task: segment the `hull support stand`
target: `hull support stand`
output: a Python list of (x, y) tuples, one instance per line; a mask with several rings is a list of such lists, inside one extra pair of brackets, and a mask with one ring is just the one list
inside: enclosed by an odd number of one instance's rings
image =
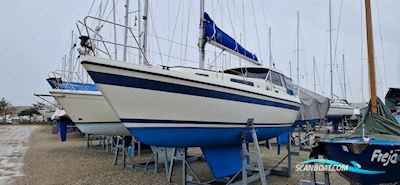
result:
[[(259, 179), (260, 179), (262, 185), (267, 185), (266, 177), (260, 148), (256, 131), (254, 128), (254, 119), (248, 119), (247, 123), (247, 127), (251, 128), (250, 132), (252, 137), (255, 152), (250, 152), (248, 147), (248, 143), (246, 140), (246, 133), (242, 134), (243, 141), (242, 142), (242, 183), (240, 183), (241, 184), (247, 184)], [(250, 157), (253, 156), (257, 159), (256, 160), (257, 165), (254, 167), (250, 166)], [(247, 177), (249, 172), (258, 172), (258, 174)], [(239, 184), (239, 183), (233, 183), (235, 184)]]
[(87, 148), (104, 148), (105, 145), (103, 137), (104, 138), (106, 136), (99, 135), (95, 135), (87, 134), (85, 135), (86, 139), (86, 142)]
[(324, 174), (324, 182), (317, 182), (316, 178), (316, 174), (315, 171), (312, 171), (310, 174), (310, 179), (306, 180), (300, 180), (298, 184), (301, 185), (330, 185), (329, 172), (330, 171), (325, 171)]
[[(116, 143), (114, 156), (113, 165), (115, 165), (117, 164), (120, 153), (121, 151), (122, 153), (122, 162), (124, 167), (128, 164), (133, 164), (133, 162), (130, 155), (129, 155), (127, 150), (126, 147), (126, 142), (124, 137), (118, 136), (117, 135), (117, 139)], [(129, 163), (126, 162), (127, 160), (128, 157)]]
[[(253, 125), (255, 119), (248, 119), (247, 124), (247, 130), (241, 133), (242, 143), (241, 159), (242, 161), (242, 169), (236, 174), (227, 182), (222, 182), (219, 180), (214, 180), (204, 183), (200, 183), (199, 179), (193, 169), (189, 164), (186, 159), (186, 150), (185, 148), (182, 154), (183, 157), (182, 162), (182, 185), (195, 184), (210, 184), (217, 183), (221, 184), (222, 183), (228, 185), (244, 185), (260, 180), (262, 185), (267, 185), (266, 176), (271, 174), (270, 170), (265, 170), (262, 158), (260, 146), (258, 141), (257, 132)], [(249, 151), (249, 143), (247, 140), (249, 132), (253, 141), (254, 151), (252, 152)], [(194, 176), (197, 181), (192, 181), (192, 177), (188, 178), (187, 173), (186, 167), (188, 167)], [(256, 165), (253, 166), (250, 160), (253, 156), (256, 160)]]

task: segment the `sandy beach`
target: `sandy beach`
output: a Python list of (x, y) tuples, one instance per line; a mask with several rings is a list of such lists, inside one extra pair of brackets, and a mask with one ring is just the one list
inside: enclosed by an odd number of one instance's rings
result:
[[(61, 143), (58, 135), (51, 134), (51, 126), (39, 126), (35, 127), (29, 126), (22, 126), (26, 130), (33, 131), (28, 140), (24, 140), (22, 147), (29, 143), (29, 147), (26, 152), (21, 149), (15, 155), (20, 157), (18, 165), (13, 165), (23, 169), (15, 171), (7, 181), (2, 181), (0, 184), (34, 184), (32, 185), (67, 184), (71, 185), (80, 184), (135, 184), (139, 185), (150, 184), (180, 184), (180, 166), (175, 167), (175, 172), (173, 178), (173, 183), (166, 183), (164, 170), (156, 174), (150, 172), (146, 173), (139, 170), (124, 168), (121, 163), (113, 167), (112, 162), (112, 154), (97, 148), (86, 148), (86, 141), (81, 134), (76, 132), (68, 134), (67, 142)], [(268, 184), (276, 185), (281, 184), (297, 184), (298, 180), (309, 177), (307, 173), (296, 172), (293, 167), (291, 179), (287, 177), (271, 176), (267, 177)], [(192, 165), (200, 175), (202, 180), (209, 180), (211, 176), (206, 162), (194, 162)], [(267, 164), (273, 164), (278, 161), (284, 156), (275, 157), (270, 157), (276, 154), (275, 150), (265, 152), (264, 158)], [(331, 173), (331, 184), (349, 184), (336, 173)], [(305, 152), (301, 152), (301, 156), (293, 156), (293, 166), (299, 162), (307, 159), (309, 153)], [(317, 176), (319, 180), (322, 180), (322, 174)], [(194, 150), (191, 152), (198, 155), (198, 151)], [(20, 156), (25, 156), (23, 160)], [(14, 130), (12, 128), (7, 129)], [(22, 167), (22, 161), (24, 162)], [(259, 182), (254, 184), (260, 184)], [(26, 133), (20, 134), (25, 135)], [(6, 126), (10, 127), (16, 126)]]

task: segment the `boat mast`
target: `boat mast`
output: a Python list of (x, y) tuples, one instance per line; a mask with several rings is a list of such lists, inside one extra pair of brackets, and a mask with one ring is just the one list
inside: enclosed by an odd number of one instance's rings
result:
[(329, 39), (330, 61), (330, 84), (331, 88), (330, 90), (331, 96), (331, 100), (333, 100), (333, 62), (332, 45), (332, 13), (331, 0), (329, 0)]
[(297, 85), (300, 86), (300, 78), (299, 63), (299, 41), (300, 43), (299, 39), (300, 35), (299, 36), (300, 32), (300, 16), (298, 10), (297, 13), (297, 50), (296, 48), (297, 54), (297, 70), (296, 68), (297, 72)]
[(114, 59), (117, 60), (117, 33), (116, 29), (117, 31), (116, 24), (116, 4), (115, 0), (113, 0), (113, 22), (115, 23), (114, 26), (114, 56), (115, 54)]
[(372, 113), (377, 113), (377, 99), (376, 90), (375, 73), (374, 58), (373, 37), (372, 21), (371, 12), (371, 4), (370, 0), (365, 0), (366, 18), (366, 26), (367, 36), (368, 56), (369, 76), (370, 85), (371, 103), (371, 109)]
[(345, 73), (346, 75), (345, 66), (345, 58), (344, 54), (342, 55), (343, 67), (342, 65), (343, 69), (343, 78), (344, 84), (343, 82), (344, 90), (344, 97), (345, 101), (347, 99), (346, 86), (346, 77)]
[(316, 91), (316, 65), (315, 56), (313, 56), (313, 80), (314, 84), (313, 82), (313, 88), (315, 94)]
[[(138, 41), (139, 47), (140, 48), (142, 44), (141, 35), (142, 34), (141, 29), (141, 0), (136, 1), (138, 2), (138, 11), (137, 9), (138, 15), (137, 19), (138, 21), (138, 37), (139, 37)], [(139, 49), (138, 52), (139, 64), (143, 63), (142, 62), (142, 51)]]
[(125, 9), (125, 25), (124, 42), (123, 59), (123, 61), (126, 61), (127, 57), (127, 49), (128, 33), (128, 27), (129, 15), (128, 17), (129, 13), (129, 0), (126, 0)]
[(272, 36), (271, 27), (269, 27), (269, 34), (268, 36), (269, 40), (268, 38), (269, 44), (268, 42), (269, 46), (269, 63), (270, 67), (273, 67), (273, 63), (272, 59), (273, 61), (272, 50)]
[(144, 29), (143, 36), (143, 40), (142, 47), (144, 56), (146, 59), (146, 63), (147, 61), (147, 43), (148, 21), (148, 16), (149, 4), (149, 0), (144, 0), (144, 9), (143, 22), (144, 26), (143, 24)]
[(68, 74), (67, 79), (70, 83), (72, 80), (72, 69), (73, 63), (72, 65), (73, 59), (73, 53), (74, 37), (74, 32), (72, 29), (71, 34), (71, 43), (69, 53), (68, 68)]
[(204, 61), (205, 57), (205, 47), (204, 30), (204, 21), (203, 23), (204, 17), (204, 6), (205, 2), (204, 0), (200, 0), (200, 16), (199, 33), (199, 44), (198, 42), (199, 50), (199, 67), (200, 69), (204, 69), (205, 67)]

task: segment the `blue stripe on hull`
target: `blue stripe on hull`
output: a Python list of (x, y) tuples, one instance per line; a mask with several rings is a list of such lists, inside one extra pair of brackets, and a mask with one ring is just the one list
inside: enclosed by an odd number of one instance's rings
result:
[[(237, 145), (241, 143), (241, 132), (250, 130), (247, 128), (196, 128), (180, 127), (176, 128), (172, 127), (164, 127), (158, 128), (152, 127), (150, 128), (128, 128), (129, 131), (142, 142), (149, 145), (161, 147), (213, 147), (220, 146)], [(272, 138), (277, 136), (287, 131), (288, 131), (288, 127), (262, 127), (260, 128), (256, 128), (259, 141), (260, 140), (264, 140)], [(246, 138), (248, 141), (252, 141), (251, 135), (246, 133)]]
[(144, 89), (174, 93), (212, 98), (219, 99), (241, 102), (261, 105), (270, 106), (288, 109), (295, 110), (299, 110), (299, 106), (292, 105), (268, 100), (256, 98), (235, 94), (213, 90), (171, 83), (139, 78), (127, 76), (119, 75), (104, 73), (100, 72), (88, 71), (89, 74), (92, 78), (97, 84), (103, 84), (112, 85), (142, 89)]
[[(136, 119), (120, 118), (121, 122), (128, 123), (152, 123), (171, 124), (197, 124), (199, 125), (203, 124), (214, 125), (231, 125), (238, 126), (236, 125), (246, 126), (247, 124), (247, 122), (218, 122), (204, 121), (200, 121), (180, 120), (170, 120), (150, 119)], [(277, 123), (256, 123), (255, 121), (254, 125), (276, 126), (284, 126), (287, 124)]]

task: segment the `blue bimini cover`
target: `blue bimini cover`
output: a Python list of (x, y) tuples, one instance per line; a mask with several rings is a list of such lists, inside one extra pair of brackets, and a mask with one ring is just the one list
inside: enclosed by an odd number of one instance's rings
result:
[(239, 44), (237, 43), (235, 39), (234, 39), (219, 28), (205, 11), (204, 14), (204, 21), (203, 19), (204, 27), (204, 34), (207, 41), (208, 42), (213, 41), (213, 42), (231, 50), (237, 53), (232, 53), (234, 54), (241, 55), (242, 57), (250, 59), (252, 62), (258, 65), (262, 65), (258, 62), (257, 56), (244, 48)]

